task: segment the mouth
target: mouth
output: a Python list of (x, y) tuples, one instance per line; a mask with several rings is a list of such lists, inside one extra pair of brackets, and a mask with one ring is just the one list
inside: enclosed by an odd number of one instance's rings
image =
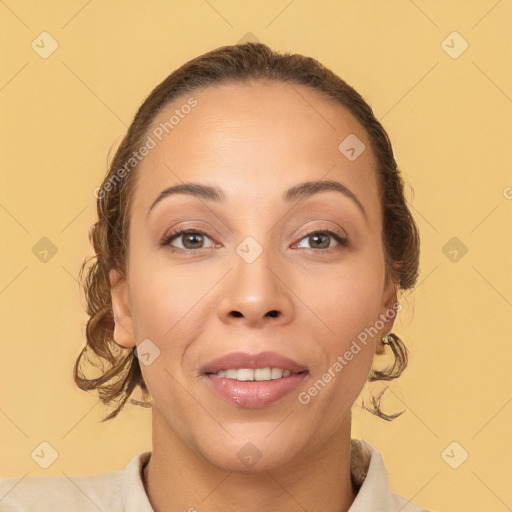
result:
[(256, 381), (260, 382), (280, 379), (288, 377), (293, 374), (294, 375), (304, 372), (291, 372), (290, 370), (281, 368), (274, 368), (267, 367), (263, 368), (258, 368), (254, 369), (248, 368), (244, 368), (221, 370), (215, 373), (209, 373), (212, 375), (242, 382), (252, 381)]
[(309, 372), (307, 367), (282, 355), (272, 352), (264, 352), (254, 355), (239, 352), (229, 354), (213, 361), (203, 367), (202, 373), (206, 379), (209, 388), (215, 396), (240, 407), (253, 409), (267, 406), (283, 398), (299, 386)]

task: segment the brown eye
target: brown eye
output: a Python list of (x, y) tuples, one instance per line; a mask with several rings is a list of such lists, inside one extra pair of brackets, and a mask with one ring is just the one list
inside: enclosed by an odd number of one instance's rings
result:
[[(330, 252), (339, 249), (348, 245), (347, 239), (342, 237), (337, 233), (331, 230), (325, 230), (323, 231), (316, 231), (309, 234), (303, 238), (297, 247), (299, 248), (318, 249), (320, 252), (326, 250), (324, 251)], [(310, 245), (310, 247), (301, 246), (301, 244), (305, 239)], [(331, 243), (333, 239), (337, 242), (337, 245)]]
[(330, 239), (329, 235), (321, 233), (310, 235), (309, 234), (308, 239), (309, 243), (314, 247), (312, 248), (328, 248), (330, 244)]
[(193, 249), (202, 248), (200, 247), (204, 242), (204, 235), (197, 233), (188, 233), (181, 236), (182, 241), (182, 245), (187, 249)]
[(205, 240), (211, 240), (207, 235), (197, 230), (189, 229), (185, 229), (170, 234), (161, 242), (160, 246), (169, 246), (175, 249), (182, 250), (191, 250), (208, 248), (213, 246), (213, 242), (210, 246), (204, 246)]

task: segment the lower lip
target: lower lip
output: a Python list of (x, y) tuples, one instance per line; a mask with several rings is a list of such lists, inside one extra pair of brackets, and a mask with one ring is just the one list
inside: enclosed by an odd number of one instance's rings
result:
[(308, 372), (303, 373), (296, 374), (281, 378), (268, 381), (239, 381), (222, 377), (211, 374), (206, 375), (211, 388), (217, 395), (226, 400), (239, 406), (252, 409), (264, 407), (280, 399), (298, 387), (304, 379)]

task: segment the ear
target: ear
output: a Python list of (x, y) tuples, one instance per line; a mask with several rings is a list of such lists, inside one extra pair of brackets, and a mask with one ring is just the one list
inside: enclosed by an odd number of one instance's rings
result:
[[(381, 313), (385, 314), (391, 310), (396, 310), (397, 304), (398, 282), (390, 278), (389, 278), (384, 291), (382, 299)], [(388, 331), (392, 328), (396, 314), (392, 319), (388, 327)], [(392, 315), (390, 314), (388, 317)]]
[(381, 340), (383, 336), (387, 335), (392, 329), (397, 315), (401, 308), (402, 307), (398, 304), (397, 295), (399, 284), (396, 280), (389, 278), (387, 281), (385, 289), (383, 294), (380, 314), (380, 318), (385, 324), (379, 334), (380, 337), (376, 344), (376, 353), (381, 355), (384, 351), (384, 346)]
[(135, 346), (135, 341), (132, 318), (129, 303), (129, 289), (127, 280), (122, 276), (118, 270), (112, 269), (109, 273), (109, 277), (111, 289), (111, 296), (113, 313), (115, 325), (114, 330), (114, 341), (123, 348), (131, 348)]

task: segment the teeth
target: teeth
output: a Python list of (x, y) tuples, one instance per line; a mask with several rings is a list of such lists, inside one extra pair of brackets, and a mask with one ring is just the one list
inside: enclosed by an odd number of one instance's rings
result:
[(225, 377), (232, 379), (237, 379), (237, 373), (238, 373), (236, 369), (229, 369), (231, 370), (227, 370), (226, 373)]
[(268, 368), (255, 369), (254, 372), (254, 380), (259, 381), (266, 381), (271, 380), (271, 369), (267, 367)]
[(273, 368), (271, 372), (271, 378), (274, 379), (278, 379), (282, 377), (284, 372), (282, 369), (278, 368)]
[(242, 368), (240, 369), (234, 369), (222, 370), (214, 374), (220, 377), (224, 377), (235, 380), (242, 381), (268, 381), (290, 376), (291, 374), (290, 370), (284, 370), (281, 368), (275, 368), (265, 367), (267, 368), (247, 369)]
[(253, 381), (254, 379), (254, 370), (250, 369), (238, 369), (237, 371), (237, 375), (236, 380), (241, 381)]

